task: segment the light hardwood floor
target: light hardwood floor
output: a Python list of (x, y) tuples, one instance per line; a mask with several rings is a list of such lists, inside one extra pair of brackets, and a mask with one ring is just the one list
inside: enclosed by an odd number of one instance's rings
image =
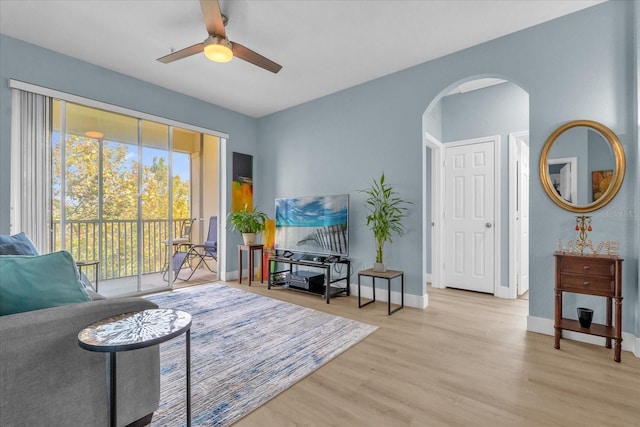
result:
[(505, 300), (466, 291), (429, 289), (429, 307), (424, 310), (405, 308), (389, 317), (386, 313), (386, 303), (380, 301), (358, 310), (356, 297), (338, 297), (327, 306), (321, 297), (280, 289), (266, 290), (266, 284), (240, 285), (230, 282), (232, 286), (378, 326), (378, 330), (364, 340), (236, 423), (235, 427), (299, 426), (640, 426), (640, 360), (629, 352), (623, 352), (621, 364), (613, 362), (613, 350), (569, 340), (561, 341), (561, 350), (553, 349), (553, 337), (525, 331), (528, 300)]

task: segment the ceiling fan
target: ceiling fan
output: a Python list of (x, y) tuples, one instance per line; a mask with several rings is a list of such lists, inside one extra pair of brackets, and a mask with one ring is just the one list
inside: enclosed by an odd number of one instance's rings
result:
[(218, 0), (200, 0), (201, 7), (206, 28), (209, 36), (202, 42), (172, 53), (157, 59), (159, 61), (163, 63), (169, 63), (202, 52), (211, 60), (217, 62), (229, 62), (234, 56), (238, 58), (251, 63), (271, 72), (276, 73), (283, 67), (276, 63), (248, 48), (238, 43), (230, 41), (226, 35), (225, 26), (228, 18), (221, 13)]

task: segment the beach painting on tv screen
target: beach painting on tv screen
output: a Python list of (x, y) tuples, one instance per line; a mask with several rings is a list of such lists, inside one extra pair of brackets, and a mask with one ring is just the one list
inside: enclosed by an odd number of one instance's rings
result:
[(349, 197), (347, 193), (338, 195), (316, 196), (293, 198), (279, 198), (275, 200), (276, 226), (276, 249), (314, 253), (347, 256), (348, 252), (348, 215)]

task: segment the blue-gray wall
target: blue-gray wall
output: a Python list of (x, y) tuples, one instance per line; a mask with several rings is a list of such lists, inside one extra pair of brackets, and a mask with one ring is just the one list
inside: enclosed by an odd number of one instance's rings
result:
[[(257, 121), (253, 118), (120, 74), (5, 36), (0, 34), (0, 221), (0, 233), (8, 233), (10, 217), (9, 205), (10, 199), (10, 154), (11, 90), (8, 86), (8, 79), (14, 79), (146, 113), (229, 134), (227, 163), (231, 162), (231, 152), (236, 151), (255, 155), (257, 143)], [(235, 245), (229, 244), (227, 256), (229, 270), (234, 270), (237, 260)], [(240, 242), (237, 233), (231, 233), (229, 242)], [(230, 167), (227, 178), (231, 182)], [(228, 198), (230, 189), (226, 189)]]
[[(638, 115), (636, 108), (637, 54), (636, 21), (638, 2), (614, 1), (601, 5), (372, 81), (257, 120), (92, 65), (0, 35), (0, 233), (9, 232), (10, 150), (10, 93), (6, 80), (12, 78), (230, 134), (228, 164), (232, 150), (255, 155), (256, 204), (273, 215), (273, 198), (292, 195), (351, 193), (351, 255), (356, 269), (371, 265), (374, 258), (374, 241), (364, 222), (363, 194), (357, 192), (383, 171), (402, 196), (414, 202), (407, 224), (409, 233), (386, 247), (386, 264), (406, 271), (407, 292), (414, 295), (422, 294), (422, 183), (423, 115), (429, 106), (438, 102), (442, 92), (458, 83), (477, 77), (498, 76), (517, 83), (530, 95), (531, 188), (531, 252), (530, 315), (553, 319), (553, 255), (558, 238), (574, 225), (574, 215), (557, 207), (548, 199), (537, 179), (537, 159), (548, 135), (561, 124), (573, 119), (591, 119), (604, 123), (620, 137), (629, 161), (626, 178), (618, 196), (608, 206), (593, 213), (593, 240), (619, 239), (624, 259), (624, 330), (640, 334), (638, 294), (639, 240), (638, 222), (640, 177), (637, 172), (640, 162), (637, 137)], [(236, 251), (226, 249), (232, 271)]]
[[(638, 190), (636, 174), (638, 157), (634, 92), (630, 91), (635, 79), (634, 2), (607, 2), (556, 20), (414, 67), (260, 119), (258, 156), (265, 165), (257, 180), (261, 205), (269, 206), (274, 198), (282, 196), (349, 192), (351, 196), (351, 255), (356, 269), (371, 265), (374, 254), (373, 239), (364, 222), (363, 195), (357, 192), (383, 171), (401, 194), (415, 203), (407, 222), (409, 234), (387, 247), (386, 263), (394, 268), (405, 270), (407, 291), (415, 295), (422, 293), (422, 216), (420, 199), (422, 191), (422, 155), (423, 115), (429, 106), (438, 102), (442, 92), (473, 77), (499, 76), (520, 85), (529, 95), (530, 105), (531, 188), (530, 314), (535, 317), (553, 319), (553, 254), (559, 238), (576, 223), (573, 213), (560, 209), (545, 194), (539, 182), (537, 161), (546, 138), (559, 126), (570, 120), (589, 119), (601, 122), (618, 134), (630, 161), (625, 181), (617, 197), (607, 206), (594, 213), (594, 240), (619, 239), (624, 258), (624, 331), (634, 331), (638, 299), (638, 248), (635, 240), (638, 218), (621, 214), (637, 207)], [(600, 313), (603, 306), (599, 302), (595, 308)]]
[(496, 135), (500, 135), (500, 160), (501, 176), (495, 177), (500, 181), (501, 203), (500, 211), (501, 223), (500, 233), (501, 237), (501, 268), (500, 277), (496, 278), (497, 282), (502, 286), (508, 286), (509, 278), (509, 176), (509, 149), (508, 139), (509, 133), (529, 131), (529, 98), (527, 93), (514, 83), (509, 82), (483, 89), (461, 94), (446, 96), (441, 100), (442, 132), (441, 142), (445, 143), (463, 140)]

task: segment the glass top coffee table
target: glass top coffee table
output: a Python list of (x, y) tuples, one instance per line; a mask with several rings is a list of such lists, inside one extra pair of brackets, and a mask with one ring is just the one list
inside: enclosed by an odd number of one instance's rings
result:
[(121, 314), (104, 319), (89, 325), (78, 333), (78, 342), (81, 347), (89, 351), (110, 353), (109, 365), (110, 401), (110, 425), (115, 427), (117, 418), (116, 397), (116, 353), (149, 347), (166, 341), (185, 333), (186, 345), (186, 390), (187, 426), (191, 426), (190, 358), (190, 329), (192, 321), (190, 314), (182, 311), (170, 309), (150, 309), (141, 311)]

